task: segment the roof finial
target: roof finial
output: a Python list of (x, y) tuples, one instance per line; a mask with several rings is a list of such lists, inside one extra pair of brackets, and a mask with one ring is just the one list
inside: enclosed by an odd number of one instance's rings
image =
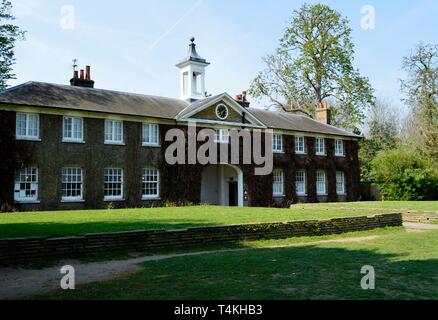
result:
[(191, 37), (190, 40), (193, 44), (195, 40), (195, 37)]

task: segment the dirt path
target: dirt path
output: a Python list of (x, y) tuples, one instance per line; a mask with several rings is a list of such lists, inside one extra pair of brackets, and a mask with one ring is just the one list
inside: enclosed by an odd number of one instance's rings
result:
[(175, 254), (148, 256), (119, 261), (115, 260), (91, 263), (85, 263), (75, 260), (69, 260), (61, 261), (57, 266), (41, 269), (5, 268), (0, 268), (0, 299), (16, 299), (22, 297), (29, 296), (52, 291), (60, 288), (60, 281), (63, 275), (60, 272), (60, 268), (65, 265), (69, 265), (74, 266), (77, 285), (98, 281), (108, 280), (125, 274), (143, 270), (138, 264), (144, 262), (168, 259), (177, 257), (202, 255), (226, 252), (234, 252), (263, 249), (293, 247), (298, 246), (312, 245), (324, 243), (349, 242), (368, 241), (376, 238), (379, 236), (367, 236), (365, 237), (356, 237), (292, 244), (288, 245), (268, 246), (261, 247), (217, 250), (192, 252)]
[(438, 224), (432, 224), (418, 223), (405, 222), (404, 221), (403, 226), (408, 229), (429, 230), (438, 230)]

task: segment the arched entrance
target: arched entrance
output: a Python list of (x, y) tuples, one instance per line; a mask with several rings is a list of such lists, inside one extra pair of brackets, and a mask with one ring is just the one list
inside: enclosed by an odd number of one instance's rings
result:
[(243, 207), (243, 174), (241, 169), (236, 166), (228, 164), (218, 164), (216, 165), (208, 165), (203, 169), (201, 183), (201, 203), (205, 203), (213, 205), (232, 206), (236, 206)]

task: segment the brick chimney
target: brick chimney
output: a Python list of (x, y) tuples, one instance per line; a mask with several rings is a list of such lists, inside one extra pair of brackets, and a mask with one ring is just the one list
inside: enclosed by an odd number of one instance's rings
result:
[(247, 94), (247, 92), (246, 91), (242, 91), (242, 93), (235, 96), (235, 100), (241, 105), (246, 108), (248, 108), (250, 106), (250, 102), (246, 100)]
[(319, 103), (315, 113), (315, 120), (322, 123), (327, 124), (331, 124), (331, 110), (327, 102), (323, 101)]
[(90, 71), (90, 66), (87, 65), (85, 71), (85, 75), (84, 73), (84, 69), (81, 69), (79, 75), (77, 70), (74, 70), (73, 76), (74, 77), (70, 79), (70, 84), (73, 86), (85, 87), (90, 88), (94, 88), (94, 82), (91, 78)]

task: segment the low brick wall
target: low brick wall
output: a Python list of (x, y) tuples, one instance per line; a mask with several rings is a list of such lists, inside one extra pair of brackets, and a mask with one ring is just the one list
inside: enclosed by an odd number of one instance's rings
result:
[(432, 223), (438, 221), (438, 213), (436, 212), (407, 212), (402, 214), (404, 223), (405, 222), (422, 223)]
[(161, 229), (110, 233), (88, 234), (82, 236), (60, 237), (55, 238), (39, 237), (0, 239), (0, 265), (12, 265), (48, 259), (71, 258), (105, 252), (110, 252), (126, 250), (137, 251), (144, 251), (148, 249), (171, 247), (177, 247), (210, 243), (232, 242), (243, 240), (272, 239), (305, 236), (336, 234), (354, 231), (368, 230), (381, 227), (402, 225), (402, 216), (399, 212), (368, 217), (364, 216), (347, 218), (336, 218), (328, 220), (316, 220), (233, 225), (197, 227), (182, 229), (165, 230)]

